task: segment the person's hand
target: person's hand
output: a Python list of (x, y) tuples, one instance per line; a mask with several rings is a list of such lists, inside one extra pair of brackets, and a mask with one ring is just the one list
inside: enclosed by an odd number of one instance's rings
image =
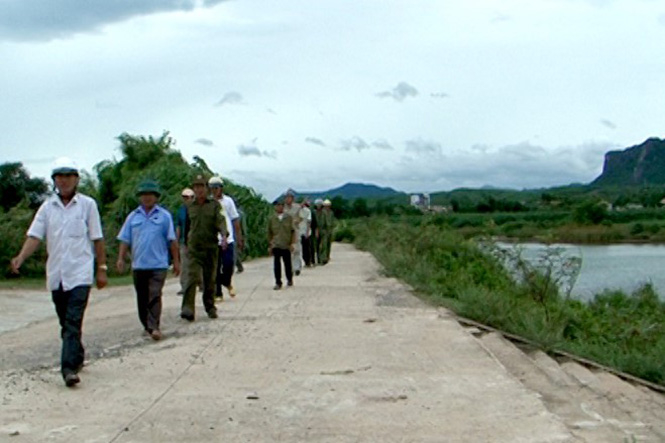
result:
[(244, 251), (245, 243), (244, 238), (239, 240), (238, 241), (238, 250), (240, 253), (243, 249)]
[(173, 266), (173, 273), (175, 276), (179, 276), (181, 272), (180, 262), (178, 261), (174, 261)]
[(268, 250), (268, 255), (271, 256), (273, 255), (273, 252), (272, 248), (269, 247)]
[(116, 268), (119, 273), (123, 273), (125, 269), (125, 264), (124, 260), (119, 258), (116, 263)]
[(295, 250), (295, 246), (292, 244), (290, 247), (290, 251), (292, 254)]
[(106, 286), (108, 282), (108, 278), (106, 270), (100, 269), (98, 269), (96, 279), (96, 285), (97, 289), (101, 289), (105, 287)]
[(19, 255), (11, 259), (10, 264), (12, 273), (17, 274), (19, 273), (19, 270), (24, 260)]

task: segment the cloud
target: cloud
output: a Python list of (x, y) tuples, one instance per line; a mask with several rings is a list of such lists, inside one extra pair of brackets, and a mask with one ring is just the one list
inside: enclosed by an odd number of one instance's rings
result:
[(2, 14), (0, 14), (0, 40), (25, 41), (47, 41), (60, 38), (66, 38), (78, 33), (89, 32), (94, 32), (105, 25), (124, 21), (133, 17), (173, 11), (191, 11), (197, 9), (211, 7), (226, 0), (145, 0), (118, 1), (100, 0), (88, 0), (84, 2), (77, 0), (3, 0), (2, 5)]
[(274, 115), (278, 115), (277, 114), (272, 108), (267, 108), (266, 111), (267, 112)]
[(406, 148), (406, 153), (412, 153), (418, 155), (442, 155), (442, 148), (440, 144), (434, 141), (429, 141), (419, 138), (415, 139), (409, 140), (405, 142)]
[(394, 149), (390, 143), (383, 139), (376, 140), (370, 143), (369, 143), (362, 138), (357, 136), (355, 136), (349, 139), (342, 140), (339, 148), (337, 149), (344, 151), (350, 151), (354, 149), (360, 152), (364, 150), (368, 150), (373, 148), (383, 150), (392, 150)]
[(429, 95), (433, 98), (437, 99), (441, 99), (450, 97), (449, 94), (448, 94), (444, 92), (440, 92), (436, 93), (432, 93)]
[(385, 140), (384, 139), (380, 139), (373, 142), (372, 142), (371, 146), (378, 149), (385, 150), (394, 150), (393, 146)]
[(100, 109), (114, 109), (122, 107), (117, 103), (111, 102), (96, 101), (95, 104), (95, 108)]
[(214, 146), (214, 142), (211, 140), (204, 138), (200, 138), (196, 140), (195, 140), (194, 144), (195, 143), (210, 147), (210, 146)]
[(231, 91), (224, 94), (221, 100), (218, 101), (214, 106), (219, 107), (226, 105), (243, 104), (243, 96), (239, 93), (235, 91)]
[(616, 129), (617, 127), (617, 125), (613, 122), (609, 120), (605, 119), (601, 119), (600, 122), (600, 123), (608, 128), (612, 129)]
[(317, 145), (324, 147), (326, 146), (325, 142), (317, 138), (313, 137), (307, 137), (306, 139), (305, 137), (305, 142)]
[(351, 149), (355, 149), (360, 152), (361, 151), (370, 148), (370, 145), (363, 139), (357, 136), (355, 136), (350, 139), (342, 140), (341, 145), (339, 149), (345, 151), (350, 151)]
[(418, 90), (414, 87), (405, 82), (400, 82), (396, 87), (389, 91), (385, 91), (375, 94), (377, 97), (384, 98), (392, 98), (397, 101), (402, 102), (408, 97), (414, 97), (418, 95)]
[(665, 26), (665, 13), (660, 15), (659, 14), (658, 20), (659, 24)]
[(263, 151), (259, 149), (256, 145), (239, 145), (237, 148), (239, 155), (246, 157), (253, 156), (260, 157), (264, 157), (273, 159), (277, 159), (277, 153), (274, 151)]

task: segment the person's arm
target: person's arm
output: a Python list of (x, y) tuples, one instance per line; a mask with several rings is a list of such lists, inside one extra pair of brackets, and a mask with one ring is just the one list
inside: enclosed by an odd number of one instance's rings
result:
[(180, 268), (179, 245), (177, 240), (172, 240), (170, 243), (170, 249), (172, 257), (173, 263), (173, 272), (176, 276), (180, 275), (181, 270)]
[(244, 239), (241, 230), (240, 218), (237, 218), (233, 220), (233, 223), (235, 239), (235, 240), (238, 246), (238, 250), (241, 251), (244, 247)]
[(102, 237), (101, 239), (94, 240), (94, 246), (97, 265), (96, 283), (96, 287), (100, 289), (104, 288), (108, 282), (108, 278), (106, 268), (107, 264), (107, 260), (105, 248), (105, 243)]
[(119, 247), (118, 258), (116, 264), (116, 268), (119, 273), (123, 273), (124, 272), (125, 264), (125, 258), (129, 249), (129, 245), (127, 243), (120, 241), (119, 243)]
[(35, 237), (28, 236), (25, 241), (18, 255), (11, 259), (11, 269), (13, 273), (19, 273), (19, 269), (26, 259), (32, 255), (38, 248), (41, 242), (41, 240)]

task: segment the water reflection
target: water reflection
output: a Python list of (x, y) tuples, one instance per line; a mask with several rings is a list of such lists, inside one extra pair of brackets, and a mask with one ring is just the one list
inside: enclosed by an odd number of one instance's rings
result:
[[(579, 257), (583, 260), (579, 275), (572, 290), (572, 295), (585, 300), (591, 299), (593, 295), (607, 289), (619, 289), (630, 293), (645, 283), (651, 283), (662, 300), (665, 300), (665, 245), (635, 245), (631, 244), (611, 245), (586, 245), (554, 244), (553, 247), (561, 248), (564, 254)], [(523, 243), (516, 245), (504, 243), (498, 243), (503, 247), (520, 247), (523, 251), (523, 257), (532, 262), (536, 261), (546, 246), (541, 244), (529, 243)]]

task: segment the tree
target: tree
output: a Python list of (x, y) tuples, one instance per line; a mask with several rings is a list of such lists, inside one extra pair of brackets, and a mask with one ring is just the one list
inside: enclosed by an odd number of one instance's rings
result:
[(42, 178), (31, 178), (20, 162), (8, 163), (0, 164), (0, 206), (5, 212), (16, 206), (23, 201), (27, 202), (27, 206), (33, 209), (38, 207), (44, 199), (48, 190), (48, 185)]

